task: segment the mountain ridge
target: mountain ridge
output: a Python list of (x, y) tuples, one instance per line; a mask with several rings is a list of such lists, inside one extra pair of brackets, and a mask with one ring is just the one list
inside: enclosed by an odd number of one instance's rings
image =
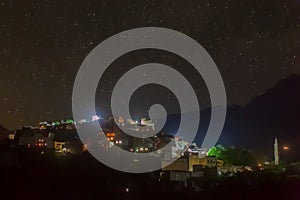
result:
[[(224, 127), (221, 135), (217, 143), (227, 146), (236, 146), (253, 150), (260, 157), (267, 156), (272, 158), (273, 152), (273, 146), (275, 137), (277, 137), (281, 148), (284, 145), (289, 145), (293, 150), (300, 142), (300, 88), (300, 75), (291, 75), (276, 83), (273, 87), (267, 90), (263, 93), (255, 97), (244, 106), (234, 105), (228, 106), (226, 116)], [(211, 108), (208, 108), (200, 112), (200, 124), (195, 140), (195, 141), (200, 147), (207, 132), (208, 126), (210, 122), (211, 112)], [(170, 115), (174, 122), (180, 118), (180, 114), (176, 115)], [(291, 152), (297, 154), (296, 156), (300, 158), (300, 153), (295, 151)], [(169, 127), (173, 127), (174, 123), (170, 123)], [(169, 129), (167, 125), (165, 129)]]

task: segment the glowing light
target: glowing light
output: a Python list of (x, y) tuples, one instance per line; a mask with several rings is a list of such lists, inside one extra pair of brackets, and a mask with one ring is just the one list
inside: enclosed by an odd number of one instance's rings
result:
[(107, 137), (115, 137), (116, 134), (114, 133), (107, 133)]
[(284, 146), (283, 149), (284, 150), (288, 150), (291, 149), (287, 146)]
[(96, 121), (100, 119), (97, 115), (93, 116), (92, 117), (92, 122)]
[(13, 140), (14, 140), (15, 136), (12, 132), (11, 134), (8, 135), (8, 139)]
[(68, 119), (67, 121), (66, 119), (66, 124), (74, 124), (74, 120), (70, 119)]
[(87, 144), (84, 144), (82, 148), (83, 153), (84, 152), (87, 151)]
[(124, 123), (125, 121), (126, 120), (122, 117), (119, 117), (118, 122), (120, 123)]

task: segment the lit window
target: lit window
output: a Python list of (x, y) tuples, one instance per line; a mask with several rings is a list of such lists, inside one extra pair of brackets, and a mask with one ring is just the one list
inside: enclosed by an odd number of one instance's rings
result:
[(14, 140), (14, 136), (16, 135), (12, 134), (9, 134), (8, 137), (8, 139), (13, 140)]

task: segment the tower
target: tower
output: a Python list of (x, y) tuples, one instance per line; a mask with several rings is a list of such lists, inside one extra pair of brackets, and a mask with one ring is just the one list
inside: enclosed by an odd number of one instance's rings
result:
[(278, 147), (278, 143), (277, 138), (275, 138), (274, 149), (274, 155), (275, 161), (275, 165), (279, 165), (279, 158)]

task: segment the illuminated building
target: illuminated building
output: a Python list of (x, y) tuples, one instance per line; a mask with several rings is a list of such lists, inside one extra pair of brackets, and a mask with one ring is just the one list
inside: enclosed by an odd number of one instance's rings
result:
[(190, 145), (188, 149), (189, 152), (198, 154), (199, 157), (202, 158), (207, 156), (208, 154), (208, 153), (207, 149), (203, 149), (198, 147), (196, 143), (194, 143)]
[(31, 129), (33, 130), (27, 130), (20, 133), (21, 134), (19, 138), (18, 143), (21, 146), (25, 146), (28, 148), (52, 148), (50, 139), (51, 141), (53, 138), (53, 136), (51, 136), (51, 133), (49, 133), (43, 130), (35, 129)]
[(63, 148), (63, 152), (65, 153), (69, 153), (74, 155), (78, 155), (83, 153), (87, 149), (87, 145), (86, 144), (82, 144), (81, 140), (79, 139), (73, 139), (75, 140), (66, 141), (65, 143), (65, 147)]
[(214, 157), (207, 156), (202, 158), (199, 158), (199, 156), (195, 154), (189, 153), (188, 153), (187, 157), (184, 157), (180, 158), (173, 162), (172, 160), (163, 160), (162, 163), (163, 171), (190, 171), (190, 172), (194, 171), (194, 167), (196, 166), (200, 166), (203, 168), (216, 168), (217, 166), (217, 159)]
[(153, 124), (152, 120), (146, 120), (146, 118), (142, 118), (141, 121), (141, 125), (143, 126), (147, 126), (152, 128), (152, 130), (155, 130), (154, 126), (154, 122)]
[(65, 142), (62, 142), (54, 141), (54, 150), (59, 151), (57, 152), (62, 152), (65, 145)]
[(88, 123), (90, 122), (86, 119), (82, 119), (77, 122), (80, 124)]
[(190, 182), (201, 179), (202, 177), (213, 178), (217, 176), (217, 161), (215, 157), (210, 157), (208, 156), (201, 158), (196, 154), (194, 155), (191, 153), (187, 153), (187, 157), (183, 157), (178, 159), (173, 162), (174, 161), (162, 161), (162, 168), (161, 177), (168, 177), (169, 175), (169, 181), (183, 182), (185, 187), (187, 187), (187, 183)]
[(106, 135), (109, 141), (113, 142), (115, 139), (116, 133), (106, 133)]
[(39, 129), (44, 130), (46, 129), (51, 125), (47, 123), (49, 122), (40, 122), (39, 125)]
[(149, 138), (142, 138), (144, 139), (138, 138), (133, 138), (133, 140), (131, 140), (131, 146), (134, 150), (134, 152), (141, 153), (148, 152), (152, 151), (154, 146), (153, 141)]
[(274, 161), (275, 165), (279, 165), (279, 157), (278, 146), (278, 142), (277, 138), (275, 138), (274, 149)]

